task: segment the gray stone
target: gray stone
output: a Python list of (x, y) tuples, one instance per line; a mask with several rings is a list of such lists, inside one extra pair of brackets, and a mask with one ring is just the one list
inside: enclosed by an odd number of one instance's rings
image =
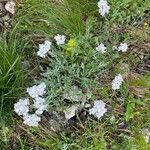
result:
[(2, 17), (3, 22), (4, 21), (8, 21), (10, 18), (10, 16), (8, 14)]

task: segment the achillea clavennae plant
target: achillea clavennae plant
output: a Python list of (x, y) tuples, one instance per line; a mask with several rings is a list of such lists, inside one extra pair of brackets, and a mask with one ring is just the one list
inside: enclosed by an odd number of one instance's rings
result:
[[(45, 100), (43, 97), (43, 96), (46, 92), (46, 86), (44, 82), (40, 83), (42, 84), (32, 86), (32, 87), (27, 88), (27, 92), (30, 97), (31, 98), (21, 99), (15, 104), (14, 105), (14, 110), (17, 114), (23, 118), (25, 124), (29, 125), (30, 126), (37, 126), (41, 119), (40, 116), (43, 112), (43, 111), (47, 109), (47, 105), (45, 104)], [(107, 108), (106, 110), (104, 101), (98, 100), (94, 102), (94, 104), (93, 108), (89, 109), (89, 114), (92, 115), (93, 115), (99, 119), (107, 112)], [(46, 55), (51, 48), (52, 44), (53, 43), (47, 40), (42, 44), (39, 44), (39, 50), (37, 53), (37, 55), (43, 58), (47, 57), (46, 56)], [(106, 0), (100, 0), (98, 3), (99, 11), (102, 16), (104, 16), (109, 13), (110, 5), (109, 7)], [(121, 74), (118, 74), (114, 79), (112, 82), (112, 89), (114, 90), (118, 90), (122, 84), (123, 80)], [(73, 53), (74, 49), (77, 47), (77, 43), (75, 39), (70, 39), (66, 45), (66, 52)], [(58, 46), (61, 45), (65, 44), (66, 38), (64, 35), (57, 34), (54, 38)], [(101, 43), (96, 47), (96, 51), (101, 53), (102, 54), (106, 53), (106, 49), (107, 49), (103, 43)], [(118, 46), (118, 51), (122, 51), (123, 52), (127, 51), (128, 47), (127, 43), (121, 43), (119, 47)], [(29, 102), (32, 97), (33, 101), (33, 107), (30, 106), (30, 102)], [(32, 110), (33, 108), (34, 112), (35, 113), (30, 114), (30, 108)], [(75, 109), (73, 106), (73, 114), (71, 114), (72, 117), (75, 113)]]

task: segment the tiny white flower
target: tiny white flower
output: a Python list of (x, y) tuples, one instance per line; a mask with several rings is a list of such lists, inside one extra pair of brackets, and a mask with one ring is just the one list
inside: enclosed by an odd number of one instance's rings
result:
[(101, 0), (98, 2), (99, 12), (101, 15), (102, 16), (104, 16), (109, 13), (110, 7), (107, 2), (107, 0)]
[(57, 45), (60, 45), (65, 44), (66, 37), (63, 35), (61, 35), (57, 34), (54, 38), (56, 41)]
[(46, 40), (43, 44), (39, 44), (39, 52), (38, 50), (37, 55), (43, 58), (47, 57), (46, 56), (46, 55), (51, 48), (52, 43), (50, 41)]
[(17, 103), (14, 104), (14, 110), (19, 116), (23, 116), (27, 115), (27, 114), (29, 111), (29, 99), (23, 99), (25, 100), (20, 99)]
[(128, 47), (127, 43), (120, 43), (120, 46), (118, 47), (118, 51), (126, 52), (128, 48)]
[(41, 118), (35, 114), (29, 114), (23, 117), (24, 121), (23, 123), (29, 126), (36, 127), (38, 126), (38, 124), (41, 120)]
[(38, 97), (36, 98), (35, 98), (33, 106), (37, 109), (35, 113), (38, 115), (41, 115), (44, 111), (45, 109), (46, 111), (47, 105), (45, 103), (45, 99), (41, 98), (42, 97)]
[(29, 88), (27, 88), (27, 92), (32, 98), (36, 98), (40, 96), (43, 96), (44, 95), (46, 91), (45, 90), (46, 86), (45, 83), (42, 82), (42, 83), (36, 86), (36, 85), (33, 86)]
[(34, 101), (34, 102), (33, 106), (38, 109), (39, 107), (45, 103), (45, 99), (44, 99), (40, 97), (36, 97)]
[(92, 115), (93, 115), (99, 119), (107, 112), (107, 109), (105, 108), (105, 104), (102, 100), (98, 100), (94, 102), (94, 104), (93, 108), (89, 109), (89, 114)]
[(112, 89), (115, 90), (121, 89), (120, 88), (121, 84), (122, 86), (123, 79), (121, 74), (118, 74), (114, 79), (112, 82)]
[(106, 48), (102, 42), (101, 44), (96, 47), (96, 51), (97, 51), (103, 54), (106, 52)]

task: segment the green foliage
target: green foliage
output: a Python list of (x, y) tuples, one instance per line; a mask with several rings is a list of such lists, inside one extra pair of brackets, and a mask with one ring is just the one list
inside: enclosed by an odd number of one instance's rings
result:
[[(23, 49), (23, 45), (19, 43), (21, 42), (16, 38), (16, 35), (12, 33), (10, 36), (6, 37), (8, 36), (4, 35), (0, 42), (0, 108), (1, 116), (3, 112), (5, 115), (11, 110), (12, 105), (15, 101), (16, 98), (20, 95), (25, 84), (27, 75), (25, 75), (23, 70), (22, 67), (22, 61), (21, 63), (22, 55), (21, 57), (22, 53), (21, 50)], [(8, 38), (9, 38), (9, 40), (5, 39)]]
[(39, 32), (42, 36), (46, 36), (49, 37), (51, 32), (52, 33), (63, 32), (68, 33), (72, 35), (76, 35), (83, 34), (85, 31), (85, 26), (87, 18), (89, 18), (93, 14), (90, 12), (94, 12), (96, 8), (96, 4), (94, 0), (88, 0), (88, 2), (85, 0), (81, 1), (77, 0), (78, 1), (70, 0), (58, 1), (54, 2), (53, 0), (48, 1), (46, 0), (26, 0), (23, 4), (24, 7), (20, 7), (20, 8), (17, 14), (17, 22), (19, 22), (18, 30), (26, 34), (25, 36), (27, 37), (27, 34), (31, 36), (33, 36), (30, 34), (39, 34)]
[(137, 105), (141, 105), (142, 107), (145, 103), (141, 100), (139, 99), (135, 99), (133, 95), (129, 95), (127, 99), (126, 98), (127, 102), (126, 100), (127, 105), (126, 108), (125, 118), (127, 122), (134, 117), (135, 111), (136, 104)]
[(89, 33), (87, 33), (83, 36), (76, 37), (75, 42), (76, 40), (76, 45), (74, 49), (68, 52), (68, 44), (58, 49), (57, 47), (53, 47), (51, 53), (50, 51), (50, 56), (47, 61), (49, 61), (49, 66), (47, 69), (46, 73), (43, 74), (45, 83), (48, 85), (47, 97), (48, 103), (56, 104), (57, 106), (61, 101), (62, 103), (62, 95), (64, 91), (68, 91), (71, 87), (71, 86), (76, 85), (80, 87), (81, 89), (86, 91), (91, 89), (95, 90), (100, 87), (100, 83), (97, 81), (100, 76), (104, 73), (106, 69), (110, 64), (112, 60), (116, 58), (112, 55), (111, 61), (109, 60), (109, 56), (100, 54), (95, 51), (95, 43), (92, 39), (92, 35)]
[(132, 118), (134, 117), (134, 113), (135, 103), (134, 104), (131, 100), (133, 99), (129, 98), (128, 100), (130, 101), (127, 103), (127, 107), (126, 110), (127, 108), (125, 116), (127, 122)]
[[(118, 0), (120, 1), (116, 0), (110, 0), (111, 10), (109, 17), (110, 22), (112, 23), (116, 22), (115, 23), (123, 24), (121, 25), (125, 26), (129, 24), (139, 24), (139, 22), (143, 20), (144, 16), (145, 16), (149, 15), (145, 12), (149, 10), (150, 6), (150, 1), (148, 0)], [(135, 9), (136, 8), (138, 9)]]
[(9, 141), (11, 133), (11, 129), (4, 123), (6, 121), (1, 122), (3, 121), (0, 121), (0, 145), (1, 149), (4, 150), (2, 148), (3, 148), (7, 149), (9, 144)]

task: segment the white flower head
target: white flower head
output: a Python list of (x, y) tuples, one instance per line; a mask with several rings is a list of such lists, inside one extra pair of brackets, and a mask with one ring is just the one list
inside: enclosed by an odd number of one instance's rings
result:
[(89, 113), (91, 116), (91, 114), (98, 118), (99, 120), (107, 111), (106, 107), (105, 109), (105, 104), (102, 100), (98, 100), (94, 102), (94, 104), (93, 108), (89, 109)]
[(42, 84), (31, 86), (33, 87), (27, 88), (27, 92), (32, 98), (36, 98), (40, 96), (42, 96), (47, 92), (45, 90), (46, 86), (44, 82), (40, 83)]
[(35, 113), (38, 115), (41, 115), (44, 111), (45, 110), (47, 109), (47, 105), (45, 103), (45, 99), (41, 98), (42, 97), (38, 97), (36, 98), (35, 98), (33, 106), (37, 109)]
[(106, 52), (106, 48), (102, 42), (101, 44), (96, 47), (96, 51), (97, 51), (103, 54)]
[(29, 99), (23, 99), (25, 100), (20, 99), (17, 103), (14, 104), (14, 111), (20, 116), (26, 116), (29, 111)]
[(128, 47), (127, 43), (120, 43), (120, 46), (118, 47), (118, 51), (126, 52), (128, 48)]
[(37, 55), (43, 58), (47, 57), (46, 56), (46, 55), (51, 48), (52, 43), (50, 41), (46, 40), (43, 44), (39, 44), (39, 52), (38, 50)]
[(57, 45), (60, 45), (65, 44), (66, 37), (63, 35), (61, 35), (57, 34), (54, 38), (56, 41)]
[(121, 85), (122, 85), (123, 79), (121, 74), (119, 74), (113, 79), (112, 84), (112, 89), (115, 90), (119, 90)]
[(23, 123), (29, 126), (36, 127), (38, 126), (38, 124), (41, 120), (41, 118), (35, 114), (29, 114), (23, 117), (24, 121)]
[(107, 0), (101, 0), (98, 2), (99, 12), (101, 15), (102, 16), (104, 16), (109, 13), (110, 7), (107, 2)]

